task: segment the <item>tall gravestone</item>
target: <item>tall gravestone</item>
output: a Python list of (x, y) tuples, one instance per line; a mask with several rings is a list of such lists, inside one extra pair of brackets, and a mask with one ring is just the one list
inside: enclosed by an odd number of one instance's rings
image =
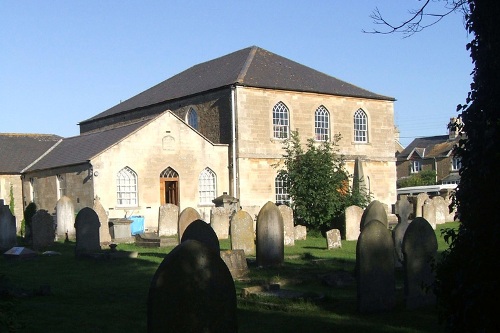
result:
[(51, 214), (46, 210), (39, 209), (32, 218), (32, 235), (33, 249), (37, 251), (50, 247), (54, 244), (55, 234), (55, 229), (54, 220)]
[(293, 213), (293, 209), (290, 207), (286, 205), (279, 205), (278, 208), (279, 209), (283, 219), (284, 231), (284, 245), (287, 246), (294, 246), (295, 244), (294, 226)]
[(250, 256), (255, 256), (256, 251), (255, 240), (255, 235), (253, 225), (253, 219), (248, 212), (241, 210), (232, 216), (230, 228), (231, 240), (231, 249), (236, 250), (240, 249), (244, 251), (245, 255)]
[(221, 251), (220, 250), (220, 245), (219, 240), (215, 232), (210, 225), (208, 225), (205, 221), (198, 219), (189, 224), (185, 230), (182, 237), (181, 242), (189, 240), (195, 240), (200, 242), (217, 252)]
[(233, 333), (237, 332), (237, 305), (235, 285), (229, 269), (221, 258), (220, 254), (199, 241), (193, 240), (186, 240), (175, 247), (164, 259), (158, 268), (152, 280), (149, 291), (147, 305), (147, 333), (167, 332), (174, 333), (195, 333), (206, 332)]
[(59, 237), (65, 237), (66, 235), (70, 238), (74, 239), (76, 235), (74, 224), (75, 218), (75, 211), (73, 203), (70, 198), (66, 196), (62, 196), (57, 202), (56, 207), (56, 221), (57, 227), (56, 232)]
[(393, 232), (393, 237), (395, 250), (396, 260), (396, 267), (401, 268), (404, 260), (402, 249), (402, 244), (404, 236), (409, 224), (408, 218), (413, 212), (413, 206), (408, 200), (406, 196), (402, 196), (396, 203), (395, 208), (395, 212), (398, 218), (398, 224), (394, 227)]
[(273, 203), (269, 201), (261, 208), (257, 218), (256, 233), (256, 260), (258, 266), (270, 266), (279, 265), (284, 262), (284, 235), (283, 218), (277, 206)]
[(435, 231), (436, 228), (436, 209), (434, 205), (434, 201), (431, 199), (426, 199), (423, 206), (422, 211), (422, 217), (428, 221), (431, 226)]
[(16, 226), (16, 218), (11, 212), (8, 205), (5, 205), (3, 199), (0, 202), (0, 251), (5, 251), (17, 245)]
[(436, 196), (431, 199), (435, 208), (435, 221), (436, 225), (440, 224), (444, 224), (447, 220), (449, 212), (448, 206), (443, 197), (439, 196)]
[(423, 207), (426, 199), (427, 200), (429, 197), (429, 195), (425, 193), (419, 193), (417, 196), (413, 197), (414, 209), (414, 217), (422, 217), (423, 215)]
[(364, 211), (361, 207), (354, 205), (345, 208), (345, 239), (349, 241), (358, 239), (360, 232), (360, 228), (361, 220)]
[(179, 211), (179, 206), (169, 203), (164, 205), (160, 206), (159, 210), (158, 233), (159, 237), (168, 236), (172, 236), (176, 235), (178, 231)]
[(196, 220), (201, 219), (200, 215), (195, 209), (191, 207), (187, 207), (180, 213), (178, 223), (178, 236), (179, 242), (181, 241), (183, 233), (189, 224)]
[(77, 256), (82, 255), (93, 253), (101, 250), (99, 236), (99, 231), (100, 225), (99, 218), (96, 212), (92, 208), (86, 207), (79, 211), (76, 217), (75, 223), (76, 235), (76, 242), (75, 253)]
[(109, 219), (108, 215), (100, 202), (101, 201), (97, 198), (94, 199), (93, 209), (96, 213), (98, 217), (100, 224), (99, 233), (100, 243), (104, 245), (108, 245), (112, 242), (111, 237), (109, 225)]
[(377, 200), (373, 200), (365, 209), (361, 218), (360, 226), (360, 230), (362, 230), (366, 224), (373, 220), (376, 220), (384, 224), (388, 229), (388, 220), (387, 213), (385, 207), (381, 202)]
[(381, 221), (373, 220), (367, 223), (361, 232), (356, 247), (356, 265), (357, 287), (357, 300), (358, 310), (362, 313), (372, 313), (389, 310), (393, 308), (395, 304), (395, 280), (394, 257), (394, 246), (390, 231), (387, 228)]
[(435, 279), (435, 276), (432, 267), (432, 262), (437, 255), (438, 245), (435, 233), (428, 221), (421, 217), (414, 219), (408, 227), (403, 240), (403, 251), (405, 259), (404, 264), (405, 297), (406, 307), (411, 309), (435, 303), (436, 299), (431, 287)]
[(210, 225), (213, 229), (219, 239), (229, 239), (229, 231), (230, 225), (229, 221), (231, 212), (229, 208), (223, 207), (212, 207), (210, 213)]

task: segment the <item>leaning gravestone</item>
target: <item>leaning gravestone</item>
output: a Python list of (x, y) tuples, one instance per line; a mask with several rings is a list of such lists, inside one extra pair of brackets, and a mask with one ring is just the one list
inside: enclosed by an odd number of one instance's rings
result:
[(37, 251), (50, 247), (54, 244), (55, 235), (54, 220), (51, 214), (46, 210), (39, 209), (32, 218), (32, 233), (33, 249)]
[(430, 199), (426, 199), (423, 206), (422, 211), (422, 217), (428, 221), (431, 226), (435, 231), (436, 228), (436, 209), (434, 205), (434, 201)]
[(189, 224), (185, 230), (181, 239), (181, 243), (188, 240), (195, 240), (200, 242), (217, 252), (220, 252), (220, 247), (219, 240), (215, 232), (210, 225), (208, 225), (204, 220), (198, 219)]
[(361, 207), (354, 205), (345, 208), (345, 240), (357, 240), (360, 233), (360, 229), (361, 219), (363, 215), (364, 211)]
[(66, 196), (62, 196), (57, 202), (56, 207), (56, 218), (57, 230), (56, 232), (58, 236), (63, 237), (68, 236), (68, 238), (74, 238), (76, 234), (74, 225), (75, 217), (75, 212), (73, 203), (70, 198)]
[(293, 213), (293, 209), (290, 207), (286, 205), (279, 205), (278, 208), (279, 209), (283, 219), (284, 231), (284, 245), (287, 246), (295, 246), (294, 228)]
[(408, 218), (413, 212), (413, 206), (408, 200), (406, 196), (402, 196), (396, 203), (395, 208), (395, 212), (398, 218), (398, 224), (394, 227), (393, 232), (393, 237), (395, 250), (396, 260), (396, 267), (401, 268), (404, 260), (402, 249), (402, 244), (404, 236), (409, 224)]
[(229, 231), (230, 225), (229, 221), (231, 212), (229, 208), (223, 207), (212, 207), (210, 214), (210, 225), (213, 229), (217, 235), (218, 239), (229, 239)]
[(99, 231), (100, 225), (99, 218), (95, 211), (89, 207), (85, 207), (79, 211), (76, 217), (75, 223), (76, 235), (76, 240), (75, 255), (83, 255), (93, 253), (101, 250), (99, 236)]
[(108, 215), (100, 202), (99, 198), (95, 198), (93, 208), (97, 215), (100, 223), (100, 227), (99, 232), (100, 243), (104, 245), (108, 245), (112, 242), (111, 237), (109, 225), (109, 219)]
[(393, 308), (395, 304), (395, 280), (394, 257), (394, 247), (392, 238), (390, 232), (382, 222), (375, 220), (371, 220), (362, 230), (359, 237), (356, 248), (357, 301), (358, 309), (361, 313), (371, 313), (389, 310)]
[(201, 219), (200, 215), (195, 209), (191, 207), (187, 207), (180, 213), (178, 223), (178, 236), (179, 242), (181, 241), (183, 233), (189, 224), (196, 220)]
[(233, 333), (237, 332), (237, 305), (235, 285), (229, 269), (221, 258), (220, 254), (202, 243), (195, 240), (187, 240), (176, 246), (164, 259), (158, 268), (153, 278), (150, 286), (147, 304), (147, 333), (154, 333), (166, 332), (175, 333), (195, 333), (206, 332)]
[(408, 227), (403, 240), (403, 251), (405, 259), (404, 264), (405, 297), (406, 307), (412, 309), (435, 303), (436, 299), (431, 287), (435, 278), (432, 266), (432, 261), (436, 258), (438, 248), (437, 239), (434, 231), (428, 221), (420, 217), (414, 219)]
[(342, 248), (341, 239), (341, 234), (339, 229), (332, 229), (326, 232), (327, 248), (328, 249)]
[(256, 249), (255, 244), (255, 235), (253, 225), (253, 220), (249, 213), (243, 210), (239, 210), (232, 218), (230, 227), (231, 241), (231, 249), (236, 250), (240, 249), (244, 251), (245, 255), (250, 256), (255, 256)]
[(178, 231), (179, 211), (179, 206), (169, 203), (164, 205), (160, 206), (159, 211), (158, 234), (160, 237), (165, 236), (172, 236), (176, 235)]
[(388, 220), (387, 213), (384, 206), (381, 202), (377, 200), (373, 200), (365, 209), (361, 218), (360, 225), (360, 230), (362, 230), (366, 224), (373, 220), (376, 220), (384, 224), (388, 229)]
[(265, 267), (266, 266), (281, 265), (284, 261), (284, 235), (283, 218), (277, 206), (273, 203), (269, 201), (261, 209), (257, 217), (256, 236), (256, 257), (257, 265)]
[(11, 212), (8, 205), (4, 205), (3, 198), (0, 202), (0, 251), (5, 251), (17, 245), (16, 228), (16, 218)]

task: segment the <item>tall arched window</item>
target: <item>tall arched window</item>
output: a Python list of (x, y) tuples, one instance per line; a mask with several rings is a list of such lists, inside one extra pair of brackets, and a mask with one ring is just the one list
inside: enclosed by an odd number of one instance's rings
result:
[(315, 110), (315, 140), (320, 141), (326, 141), (329, 139), (330, 125), (329, 113), (327, 109), (322, 105)]
[(289, 205), (290, 203), (290, 198), (288, 190), (288, 184), (286, 176), (281, 175), (277, 175), (275, 179), (275, 198), (276, 204), (284, 204)]
[(214, 200), (216, 196), (216, 175), (211, 169), (207, 167), (200, 173), (199, 178), (199, 184), (198, 182), (199, 192), (200, 204), (212, 204), (212, 200)]
[(199, 129), (198, 115), (195, 109), (191, 108), (190, 108), (187, 115), (187, 121), (190, 126), (197, 130)]
[(118, 172), (117, 177), (117, 206), (137, 206), (138, 202), (137, 197), (137, 175), (130, 167), (125, 167)]
[(358, 109), (354, 114), (354, 141), (357, 142), (368, 142), (368, 122), (366, 113), (361, 109)]
[(273, 138), (285, 139), (289, 137), (289, 111), (287, 107), (284, 103), (280, 101), (280, 102), (276, 104), (273, 108)]

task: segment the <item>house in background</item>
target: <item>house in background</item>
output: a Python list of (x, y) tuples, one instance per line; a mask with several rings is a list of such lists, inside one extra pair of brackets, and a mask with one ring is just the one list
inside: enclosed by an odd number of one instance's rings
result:
[(287, 189), (277, 176), (275, 165), (282, 158), (284, 141), (297, 129), (303, 141), (311, 137), (319, 142), (331, 139), (334, 134), (340, 133), (339, 152), (345, 156), (347, 169), (353, 174), (355, 162), (361, 165), (364, 179), (373, 197), (390, 207), (396, 200), (396, 172), (394, 150), (394, 98), (374, 93), (330, 76), (258, 47), (253, 46), (194, 66), (123, 102), (80, 123), (80, 135), (64, 139), (23, 171), (23, 194), (28, 202), (32, 200), (41, 208), (53, 213), (58, 199), (64, 194), (73, 201), (76, 211), (92, 204), (97, 196), (111, 219), (138, 214), (145, 217), (145, 228), (151, 232), (157, 228), (159, 207), (166, 203), (176, 204), (182, 209), (192, 207), (199, 211), (204, 220), (209, 222), (212, 200), (225, 192), (238, 199), (241, 207), (254, 215), (267, 201), (284, 202), (289, 200)]
[[(45, 134), (28, 134), (0, 133), (0, 199), (3, 199), (5, 205), (9, 205), (11, 198), (11, 187), (14, 200), (14, 214), (16, 218), (18, 231), (19, 231), (23, 215), (24, 208), (30, 201), (23, 195), (22, 186), (22, 177), (24, 169), (28, 167), (32, 164), (46, 152), (63, 139), (57, 135)], [(27, 186), (28, 194), (32, 187)]]
[[(426, 170), (431, 170), (436, 172), (436, 182), (439, 184), (458, 184), (460, 180), (459, 170), (461, 166), (460, 158), (453, 156), (453, 148), (457, 145), (460, 138), (457, 129), (450, 127), (448, 135), (433, 136), (417, 138), (410, 143), (401, 153), (397, 155), (397, 176), (398, 180)], [(459, 120), (456, 118), (450, 118), (450, 124)]]

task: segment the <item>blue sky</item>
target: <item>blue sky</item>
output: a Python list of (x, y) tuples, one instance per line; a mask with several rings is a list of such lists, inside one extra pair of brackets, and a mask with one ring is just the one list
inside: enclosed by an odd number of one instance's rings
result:
[(376, 7), (395, 23), (407, 16), (407, 10), (419, 7), (420, 1), (367, 0), (351, 1), (325, 0), (321, 1), (269, 0), (238, 1), (98, 0), (74, 1), (52, 0), (0, 0), (0, 133), (47, 133), (67, 137), (79, 134), (78, 123), (99, 113), (194, 65), (250, 46), (255, 45), (371, 91), (396, 98), (395, 107), (395, 122), (401, 133), (401, 141), (405, 146), (416, 137), (446, 134), (449, 118), (457, 115), (456, 105), (464, 102), (470, 87), (472, 64), (465, 46), (469, 39), (460, 14), (452, 14), (436, 25), (413, 36), (365, 34), (361, 31), (376, 28), (369, 16)]

